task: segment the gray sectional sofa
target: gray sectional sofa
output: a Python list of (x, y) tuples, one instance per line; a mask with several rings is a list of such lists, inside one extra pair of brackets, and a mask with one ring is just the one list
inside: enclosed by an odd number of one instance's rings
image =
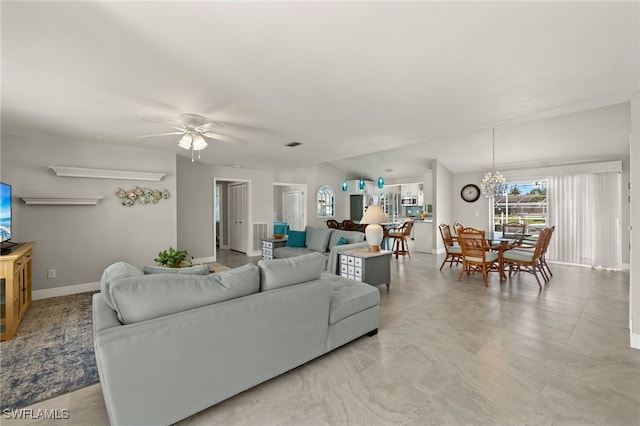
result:
[(317, 253), (284, 259), (264, 260), (225, 272), (203, 276), (174, 274), (146, 275), (133, 266), (121, 262), (106, 268), (101, 281), (101, 292), (93, 296), (93, 319), (95, 352), (102, 389), (110, 422), (119, 425), (171, 424), (313, 359), (363, 335), (375, 335), (379, 325), (379, 292), (376, 287), (322, 272), (326, 257)]
[[(274, 258), (288, 258), (311, 253), (320, 253), (326, 256), (325, 271), (334, 274), (338, 274), (338, 254), (343, 251), (364, 247), (369, 247), (365, 240), (365, 233), (356, 231), (347, 231), (330, 228), (322, 228), (307, 226), (305, 228), (306, 235), (304, 247), (293, 247), (287, 246), (276, 248), (273, 254)], [(346, 242), (346, 244), (338, 245), (341, 236)]]

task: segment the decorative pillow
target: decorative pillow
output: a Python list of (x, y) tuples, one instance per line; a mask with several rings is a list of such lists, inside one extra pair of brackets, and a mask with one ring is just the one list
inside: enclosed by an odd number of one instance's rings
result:
[(301, 283), (319, 279), (321, 276), (326, 259), (325, 255), (318, 253), (311, 253), (303, 255), (289, 258), (266, 260), (259, 260), (258, 265), (260, 269), (261, 281), (261, 291), (266, 291)]
[(182, 268), (171, 268), (159, 266), (143, 266), (143, 270), (144, 274), (175, 274), (198, 275), (208, 275), (210, 272), (210, 267), (206, 264), (201, 265)]
[(328, 250), (330, 250), (336, 245), (338, 240), (342, 237), (346, 238), (347, 244), (351, 244), (361, 242), (365, 240), (365, 235), (363, 232), (355, 231), (349, 231), (339, 230), (335, 229), (331, 235), (328, 247)]
[(342, 245), (346, 245), (347, 243), (347, 241), (345, 237), (343, 236), (341, 236), (338, 240), (335, 245), (337, 246)]
[(306, 247), (312, 250), (317, 251), (323, 253), (327, 251), (328, 243), (334, 229), (326, 228), (319, 228), (307, 226), (306, 229)]
[(219, 273), (202, 276), (174, 274), (157, 274), (119, 279), (114, 282), (110, 289), (111, 296), (119, 319), (123, 324), (130, 324), (197, 308), (256, 293), (260, 290), (260, 269), (254, 264), (248, 264), (241, 267)]
[(106, 303), (113, 309), (115, 309), (114, 304), (110, 296), (109, 289), (112, 282), (120, 278), (144, 276), (144, 273), (134, 266), (125, 262), (120, 261), (109, 266), (103, 272), (100, 283), (101, 293)]
[(304, 231), (289, 231), (288, 240), (287, 238), (286, 246), (291, 247), (305, 247), (306, 237), (306, 232)]

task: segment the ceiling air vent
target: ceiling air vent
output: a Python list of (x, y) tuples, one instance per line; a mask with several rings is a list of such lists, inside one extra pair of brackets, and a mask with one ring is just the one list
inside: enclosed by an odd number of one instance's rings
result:
[(302, 144), (302, 143), (294, 141), (289, 143), (288, 143), (284, 146), (291, 147), (296, 147)]

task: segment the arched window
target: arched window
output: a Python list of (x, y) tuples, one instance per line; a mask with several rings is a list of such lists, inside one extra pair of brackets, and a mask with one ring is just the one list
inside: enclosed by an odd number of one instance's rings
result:
[(327, 185), (323, 185), (317, 190), (316, 199), (316, 218), (326, 218), (335, 217), (335, 194), (332, 188)]

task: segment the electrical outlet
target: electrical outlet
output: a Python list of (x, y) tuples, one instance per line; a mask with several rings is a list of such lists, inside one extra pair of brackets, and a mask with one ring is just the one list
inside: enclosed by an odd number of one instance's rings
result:
[(54, 269), (49, 269), (47, 272), (47, 277), (50, 279), (56, 278), (56, 270)]

